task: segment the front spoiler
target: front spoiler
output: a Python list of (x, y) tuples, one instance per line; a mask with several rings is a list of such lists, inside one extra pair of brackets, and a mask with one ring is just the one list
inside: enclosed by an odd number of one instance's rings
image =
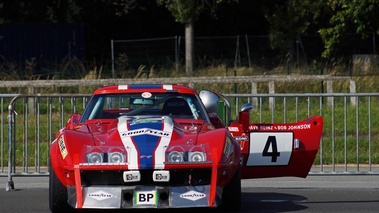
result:
[[(216, 187), (215, 195), (211, 195), (211, 189), (210, 185), (203, 185), (201, 186), (100, 186), (82, 187), (82, 205), (78, 205), (76, 197), (76, 186), (68, 186), (68, 202), (73, 208), (96, 209), (118, 209), (141, 208), (178, 208), (201, 207), (217, 207), (221, 202), (222, 187)], [(216, 199), (210, 199), (214, 197)]]

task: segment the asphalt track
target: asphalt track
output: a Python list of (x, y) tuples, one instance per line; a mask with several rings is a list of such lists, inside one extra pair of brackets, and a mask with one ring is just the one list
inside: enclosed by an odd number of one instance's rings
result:
[[(351, 213), (354, 212), (379, 212), (379, 175), (311, 175), (304, 179), (298, 178), (279, 178), (244, 180), (242, 182), (242, 209), (238, 212), (245, 213), (256, 213), (293, 212), (303, 213), (324, 212), (322, 213), (337, 212)], [(48, 177), (21, 177), (17, 176), (12, 178), (14, 185), (14, 190), (6, 191), (6, 187), (8, 182), (8, 177), (0, 177), (0, 212), (4, 213), (39, 212), (37, 213), (49, 212), (48, 205)], [(153, 211), (149, 210), (137, 211), (138, 212), (179, 212), (175, 210)], [(181, 213), (187, 212), (192, 213), (198, 209), (180, 209)], [(107, 209), (100, 212), (110, 212)], [(218, 210), (213, 210), (209, 212), (218, 212)], [(206, 211), (209, 209), (200, 209)]]

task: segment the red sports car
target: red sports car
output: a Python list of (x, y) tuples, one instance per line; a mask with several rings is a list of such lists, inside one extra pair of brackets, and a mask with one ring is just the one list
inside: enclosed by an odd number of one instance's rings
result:
[(227, 100), (223, 96), (204, 89), (198, 93), (192, 88), (176, 85), (119, 85), (102, 87), (95, 91), (82, 114), (73, 114), (64, 128), (58, 131), (50, 148), (49, 203), (51, 212), (66, 212), (81, 209), (189, 208), (194, 207), (217, 207), (229, 210), (239, 210), (241, 203), (241, 179), (287, 176), (307, 177), (319, 147), (323, 126), (322, 116), (312, 116), (300, 122), (288, 124), (256, 124), (250, 122), (250, 114), (251, 104), (243, 104), (236, 120), (223, 121), (217, 113), (220, 100), (228, 107)]

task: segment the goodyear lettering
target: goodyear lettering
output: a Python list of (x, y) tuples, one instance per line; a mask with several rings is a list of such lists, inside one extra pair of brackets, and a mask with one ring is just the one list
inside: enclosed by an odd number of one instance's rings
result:
[(99, 200), (104, 200), (110, 198), (114, 197), (113, 196), (112, 194), (102, 191), (98, 191), (96, 192), (90, 193), (89, 192), (88, 197), (92, 197), (91, 198), (101, 201)]
[(121, 133), (121, 136), (124, 137), (130, 137), (140, 135), (146, 134), (151, 135), (163, 137), (170, 137), (171, 135), (171, 133), (153, 129), (143, 128), (145, 129), (139, 129), (125, 132)]
[(180, 195), (180, 197), (185, 198), (201, 198), (205, 197), (205, 194), (193, 193), (195, 194), (184, 194)]
[(181, 194), (180, 195), (181, 198), (193, 201), (195, 201), (206, 197), (206, 194), (192, 190), (185, 193)]
[(91, 193), (87, 195), (90, 197), (105, 198), (110, 198), (113, 196), (111, 194), (99, 193)]

